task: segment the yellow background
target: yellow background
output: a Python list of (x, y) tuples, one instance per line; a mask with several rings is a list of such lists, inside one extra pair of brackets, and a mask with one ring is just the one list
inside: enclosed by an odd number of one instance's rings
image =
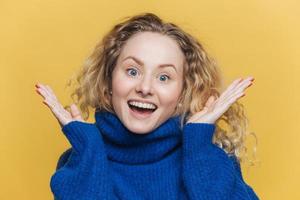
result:
[(242, 166), (243, 174), (247, 183), (251, 185), (260, 198), (268, 200), (300, 199), (300, 164), (299, 147), (300, 143), (299, 98), (298, 90), (300, 70), (299, 66), (300, 34), (300, 2), (289, 0), (281, 1), (277, 0), (225, 1), (210, 0), (202, 1), (173, 1), (136, 1), (64, 0), (24, 0), (0, 0), (0, 64), (1, 68), (0, 89), (1, 122), (0, 131), (0, 200), (48, 200), (52, 199), (49, 183), (55, 168), (58, 157), (70, 145), (62, 133), (56, 120), (50, 111), (42, 102), (42, 97), (36, 94), (34, 84), (38, 82), (51, 85), (63, 104), (69, 103), (69, 91), (65, 89), (66, 80), (77, 70), (96, 43), (109, 29), (123, 17), (146, 11), (156, 13), (165, 20), (174, 22), (198, 38), (218, 61), (228, 84), (235, 78), (251, 75), (255, 77), (254, 85), (249, 88), (241, 101), (245, 106), (250, 122), (250, 131), (254, 131), (258, 138), (258, 157), (262, 163), (253, 167)]

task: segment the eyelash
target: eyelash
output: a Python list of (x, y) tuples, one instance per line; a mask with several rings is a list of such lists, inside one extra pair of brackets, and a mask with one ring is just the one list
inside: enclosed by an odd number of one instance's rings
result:
[[(133, 68), (129, 68), (126, 70), (128, 75), (131, 76), (129, 73), (130, 70), (136, 70), (137, 72), (137, 70)], [(166, 76), (168, 80), (170, 80), (170, 76), (169, 76), (165, 74), (162, 76)]]

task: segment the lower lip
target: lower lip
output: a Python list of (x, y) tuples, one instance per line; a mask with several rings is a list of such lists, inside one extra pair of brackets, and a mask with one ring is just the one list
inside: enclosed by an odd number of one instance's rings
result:
[(130, 113), (135, 117), (140, 119), (144, 119), (149, 117), (156, 111), (149, 113), (141, 113), (133, 110), (128, 106)]

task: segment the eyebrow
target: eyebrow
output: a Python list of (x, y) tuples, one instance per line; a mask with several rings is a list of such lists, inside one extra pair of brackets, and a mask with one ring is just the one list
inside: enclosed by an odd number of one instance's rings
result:
[[(139, 59), (133, 56), (129, 56), (123, 59), (123, 61), (124, 61), (128, 59), (132, 59), (140, 65), (144, 65), (144, 63)], [(170, 67), (174, 68), (176, 72), (177, 72), (177, 71), (176, 67), (172, 64), (162, 64), (158, 66), (161, 67)]]

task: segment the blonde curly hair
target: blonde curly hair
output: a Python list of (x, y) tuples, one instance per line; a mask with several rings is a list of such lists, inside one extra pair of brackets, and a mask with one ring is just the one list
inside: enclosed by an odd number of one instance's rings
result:
[[(201, 44), (192, 36), (173, 23), (166, 23), (156, 15), (152, 13), (142, 13), (131, 17), (125, 17), (123, 21), (112, 28), (98, 43), (84, 63), (81, 69), (74, 79), (77, 83), (71, 95), (72, 100), (79, 106), (85, 120), (89, 118), (89, 107), (98, 110), (103, 110), (114, 113), (109, 92), (111, 87), (112, 73), (122, 48), (128, 39), (135, 34), (141, 32), (153, 32), (168, 36), (177, 42), (185, 56), (184, 77), (184, 81), (183, 90), (179, 100), (182, 106), (177, 106), (174, 115), (182, 115), (181, 127), (184, 125), (184, 120), (186, 120), (194, 114), (202, 110), (207, 100), (211, 96), (219, 97), (223, 89), (221, 74), (214, 59), (210, 57)], [(245, 144), (245, 140), (247, 133), (248, 120), (245, 115), (243, 105), (236, 101), (215, 123), (216, 127), (212, 142), (222, 148), (226, 153), (236, 156), (239, 162), (245, 159), (247, 150)], [(253, 133), (256, 142), (253, 154), (255, 156), (257, 141), (255, 134)], [(72, 86), (73, 79), (69, 79), (67, 86)], [(252, 166), (254, 162), (248, 160)]]

